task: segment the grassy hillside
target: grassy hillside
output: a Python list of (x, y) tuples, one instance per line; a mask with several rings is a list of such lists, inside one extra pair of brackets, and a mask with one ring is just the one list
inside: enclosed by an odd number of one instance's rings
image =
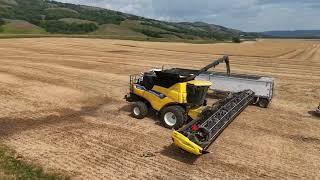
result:
[(139, 32), (133, 30), (129, 28), (124, 27), (124, 26), (113, 24), (104, 24), (100, 26), (98, 30), (90, 34), (99, 35), (115, 35), (131, 37), (137, 37), (145, 38), (149, 37)]
[(0, 0), (0, 19), (19, 20), (19, 23), (12, 24), (12, 20), (1, 26), (0, 20), (0, 30), (3, 33), (26, 34), (40, 34), (48, 32), (54, 34), (84, 34), (124, 36), (134, 36), (148, 38), (191, 40), (230, 40), (235, 37), (246, 36), (250, 34), (236, 30), (201, 22), (191, 23), (184, 22), (182, 23), (176, 23), (160, 21), (100, 8), (63, 3), (45, 0)]
[(62, 18), (58, 20), (61, 21), (72, 24), (72, 23), (81, 24), (93, 23), (96, 24), (96, 22), (92, 21), (85, 20), (81, 19), (73, 18)]
[(23, 20), (7, 20), (3, 26), (2, 27), (2, 33), (13, 34), (45, 34), (46, 32), (43, 28), (39, 27), (28, 22)]

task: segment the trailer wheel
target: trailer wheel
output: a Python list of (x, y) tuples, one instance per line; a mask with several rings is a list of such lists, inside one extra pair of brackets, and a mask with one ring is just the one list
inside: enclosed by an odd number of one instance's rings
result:
[(264, 98), (261, 98), (258, 103), (259, 107), (263, 108), (267, 108), (269, 104), (269, 100)]
[(161, 112), (161, 122), (163, 126), (169, 129), (178, 129), (184, 125), (186, 117), (185, 115), (185, 111), (182, 107), (178, 106), (171, 106), (164, 108)]
[(148, 108), (146, 104), (147, 103), (145, 103), (141, 101), (137, 101), (139, 102), (134, 102), (131, 107), (131, 114), (134, 118), (141, 119), (145, 118), (148, 114)]

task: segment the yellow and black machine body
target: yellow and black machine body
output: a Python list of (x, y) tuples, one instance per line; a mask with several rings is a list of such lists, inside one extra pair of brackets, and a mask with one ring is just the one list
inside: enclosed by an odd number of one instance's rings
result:
[(230, 74), (229, 56), (225, 56), (210, 64), (200, 70), (194, 70), (177, 68), (169, 69), (153, 70), (137, 75), (130, 76), (130, 91), (125, 97), (127, 101), (132, 103), (131, 110), (132, 116), (136, 118), (141, 119), (147, 116), (150, 110), (155, 110), (160, 117), (161, 124), (167, 128), (174, 129), (172, 136), (174, 144), (183, 149), (191, 153), (198, 155), (205, 154), (209, 146), (238, 114), (253, 101), (254, 96), (254, 92), (248, 90), (237, 93), (231, 94), (226, 98), (211, 106), (207, 106), (206, 98), (208, 90), (212, 83), (208, 81), (194, 80), (198, 75), (222, 63), (226, 63), (227, 70), (227, 74)]

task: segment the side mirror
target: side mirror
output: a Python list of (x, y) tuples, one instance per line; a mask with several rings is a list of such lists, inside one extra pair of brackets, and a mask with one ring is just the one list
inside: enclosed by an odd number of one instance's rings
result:
[(203, 106), (207, 106), (207, 100), (205, 98), (203, 105)]

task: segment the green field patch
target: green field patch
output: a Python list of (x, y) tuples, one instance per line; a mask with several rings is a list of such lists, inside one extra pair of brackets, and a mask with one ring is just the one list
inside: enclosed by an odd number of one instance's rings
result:
[(109, 35), (116, 35), (132, 37), (132, 36), (139, 37), (148, 37), (143, 34), (135, 31), (126, 27), (121, 26), (113, 24), (103, 24), (105, 25), (101, 25), (98, 30), (92, 33), (92, 34)]
[(32, 24), (26, 21), (20, 20), (7, 20), (7, 22), (5, 25), (1, 26), (2, 29), (2, 33), (11, 34), (42, 34), (47, 32), (42, 28), (38, 26)]
[(22, 160), (22, 156), (18, 155), (6, 147), (2, 145), (0, 145), (0, 177), (2, 177), (5, 179), (24, 179), (28, 180), (35, 179), (46, 179), (50, 180), (61, 179), (70, 179), (66, 176), (55, 174), (49, 174), (45, 173), (43, 169), (34, 165), (27, 163), (26, 162)]
[(14, 0), (0, 0), (0, 4), (9, 5), (17, 5), (17, 2)]
[(145, 24), (143, 24), (139, 21), (135, 20), (127, 20), (123, 21), (120, 25), (120, 26), (136, 30), (145, 30), (161, 33), (166, 33), (167, 31), (160, 28)]
[(67, 8), (47, 8), (49, 9), (45, 9), (45, 11), (46, 19), (51, 20), (56, 20), (64, 18), (75, 18), (79, 17), (79, 13), (77, 11)]
[(59, 19), (59, 21), (62, 21), (66, 23), (71, 23), (69, 24), (73, 23), (80, 24), (85, 24), (92, 23), (97, 24), (96, 22), (87, 20), (80, 19), (74, 18), (61, 18), (63, 19)]
[(174, 34), (162, 34), (160, 35), (162, 38), (173, 39), (182, 39), (180, 37)]

